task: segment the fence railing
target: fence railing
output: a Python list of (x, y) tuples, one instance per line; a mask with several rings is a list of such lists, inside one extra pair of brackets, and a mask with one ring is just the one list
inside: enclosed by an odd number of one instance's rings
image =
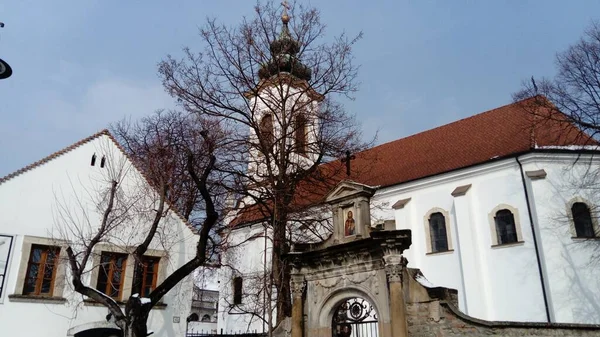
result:
[(247, 333), (249, 332), (245, 332), (237, 331), (239, 332), (231, 331), (223, 331), (222, 328), (220, 332), (210, 331), (202, 331), (204, 330), (199, 331), (187, 332), (186, 337), (265, 337), (268, 335), (265, 333), (253, 332)]

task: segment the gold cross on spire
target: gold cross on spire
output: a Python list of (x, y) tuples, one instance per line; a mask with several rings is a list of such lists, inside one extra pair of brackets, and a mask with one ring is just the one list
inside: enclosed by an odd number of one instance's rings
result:
[(283, 6), (282, 21), (285, 25), (286, 24), (289, 22), (289, 18), (288, 11), (290, 8), (290, 6), (287, 0), (285, 0), (280, 4)]

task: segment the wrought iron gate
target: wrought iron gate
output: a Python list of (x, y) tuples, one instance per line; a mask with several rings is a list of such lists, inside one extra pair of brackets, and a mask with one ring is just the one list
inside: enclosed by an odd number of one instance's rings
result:
[(332, 337), (377, 337), (379, 331), (377, 314), (372, 304), (362, 298), (354, 297), (356, 298), (350, 298), (340, 304), (334, 313), (332, 320)]

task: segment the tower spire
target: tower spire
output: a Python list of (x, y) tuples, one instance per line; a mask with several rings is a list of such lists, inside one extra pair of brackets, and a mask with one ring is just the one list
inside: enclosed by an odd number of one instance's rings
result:
[(280, 39), (285, 38), (291, 38), (288, 25), (290, 18), (288, 14), (289, 6), (288, 0), (284, 0), (281, 4), (283, 8), (282, 17), (281, 15), (282, 25), (282, 30), (280, 34)]
[(300, 43), (294, 39), (291, 34), (288, 25), (290, 18), (288, 11), (291, 7), (286, 0), (281, 3), (283, 9), (281, 17), (282, 23), (281, 31), (277, 39), (270, 43), (271, 60), (262, 66), (258, 74), (260, 79), (266, 79), (283, 72), (288, 73), (300, 79), (309, 81), (311, 78), (311, 70), (299, 61), (297, 55), (300, 50)]

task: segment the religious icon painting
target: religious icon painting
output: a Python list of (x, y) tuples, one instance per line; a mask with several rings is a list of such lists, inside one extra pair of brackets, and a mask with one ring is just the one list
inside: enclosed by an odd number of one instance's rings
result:
[(343, 212), (344, 216), (344, 235), (347, 236), (351, 236), (356, 235), (356, 224), (354, 208), (352, 207), (346, 207), (348, 208), (344, 208)]

